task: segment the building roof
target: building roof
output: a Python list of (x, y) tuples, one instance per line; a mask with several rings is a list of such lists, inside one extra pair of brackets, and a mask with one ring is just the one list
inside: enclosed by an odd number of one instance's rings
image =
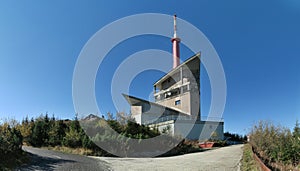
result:
[(198, 53), (197, 53), (191, 57), (186, 60), (178, 66), (170, 71), (166, 74), (153, 84), (154, 86), (161, 83), (167, 79), (168, 77), (169, 79), (169, 76), (177, 72), (182, 66), (187, 64), (188, 63), (192, 61), (196, 58), (200, 58), (201, 54), (199, 51)]
[(138, 105), (141, 103), (144, 103), (159, 107), (164, 108), (167, 110), (171, 111), (175, 113), (181, 113), (179, 114), (190, 115), (178, 109), (176, 109), (165, 106), (162, 105), (154, 102), (152, 102), (139, 98), (125, 94), (122, 94), (127, 101), (131, 106)]

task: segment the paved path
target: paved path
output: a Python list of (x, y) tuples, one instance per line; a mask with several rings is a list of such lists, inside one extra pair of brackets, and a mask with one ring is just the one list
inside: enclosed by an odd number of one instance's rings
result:
[(239, 170), (239, 163), (241, 159), (242, 155), (242, 149), (243, 145), (235, 145), (213, 150), (208, 150), (208, 151), (189, 154), (179, 156), (160, 158), (114, 158), (100, 157), (96, 157), (99, 161), (103, 161), (107, 162), (110, 166), (112, 170), (120, 171), (129, 170), (157, 170), (162, 171), (160, 170), (173, 171), (185, 171), (183, 170), (190, 171), (194, 170), (207, 171), (232, 171)]
[(60, 152), (43, 149), (28, 147), (23, 147), (23, 150), (29, 153), (30, 159), (30, 163), (29, 163), (18, 168), (15, 170), (26, 171), (34, 171), (38, 170), (43, 171), (86, 171), (108, 170), (107, 162), (106, 164), (105, 161), (100, 161), (93, 158), (79, 155), (68, 154)]
[(123, 171), (128, 170), (146, 170), (153, 171), (157, 170), (176, 171), (191, 171), (195, 170), (208, 171), (232, 171), (239, 170), (239, 163), (242, 156), (242, 145), (233, 145), (235, 146), (230, 146), (213, 150), (177, 156), (161, 158), (124, 158), (102, 157), (89, 157), (64, 153), (48, 150), (29, 147), (23, 147), (23, 149), (29, 153), (31, 157), (31, 162), (15, 170), (25, 170), (23, 171), (32, 170), (62, 170), (60, 171), (69, 170), (75, 171), (78, 170), (86, 171), (109, 170)]

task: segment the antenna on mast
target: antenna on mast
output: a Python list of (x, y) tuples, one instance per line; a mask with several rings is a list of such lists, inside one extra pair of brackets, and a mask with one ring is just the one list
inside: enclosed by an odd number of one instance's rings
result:
[(172, 39), (171, 40), (173, 44), (173, 68), (175, 68), (180, 65), (180, 50), (179, 48), (180, 38), (177, 37), (177, 26), (176, 21), (177, 17), (175, 13), (174, 18), (174, 35)]
[(175, 13), (174, 18), (174, 38), (177, 38), (177, 28), (176, 21), (177, 15)]

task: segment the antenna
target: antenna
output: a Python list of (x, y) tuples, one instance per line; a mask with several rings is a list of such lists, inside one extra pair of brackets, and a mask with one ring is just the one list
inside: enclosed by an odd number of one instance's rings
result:
[(177, 28), (176, 21), (177, 15), (175, 13), (174, 18), (174, 38), (177, 38)]

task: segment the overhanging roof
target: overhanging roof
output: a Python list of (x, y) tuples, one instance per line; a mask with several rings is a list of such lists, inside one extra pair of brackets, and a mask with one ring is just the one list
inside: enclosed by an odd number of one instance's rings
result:
[(155, 106), (162, 107), (160, 108), (165, 108), (167, 110), (173, 111), (173, 112), (182, 114), (186, 115), (190, 115), (178, 109), (176, 109), (165, 106), (159, 104), (154, 102), (152, 102), (142, 99), (132, 96), (126, 94), (122, 94), (127, 101), (131, 106), (137, 105), (141, 103), (144, 103), (149, 104)]

